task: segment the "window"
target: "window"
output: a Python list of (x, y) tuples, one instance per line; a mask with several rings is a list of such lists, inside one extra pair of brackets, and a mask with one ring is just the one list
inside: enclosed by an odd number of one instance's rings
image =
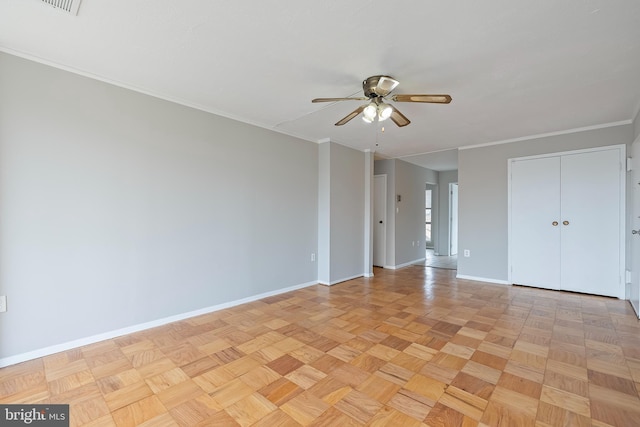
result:
[(431, 247), (432, 245), (432, 189), (427, 189), (425, 193), (425, 237), (426, 247)]

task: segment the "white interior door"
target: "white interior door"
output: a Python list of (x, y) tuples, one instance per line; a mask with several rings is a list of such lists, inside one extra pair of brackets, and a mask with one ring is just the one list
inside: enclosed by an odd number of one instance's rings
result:
[(562, 265), (561, 274), (562, 289), (592, 294), (605, 295), (624, 298), (624, 287), (620, 265), (621, 257), (621, 197), (621, 154), (619, 149), (605, 150), (563, 155), (561, 159), (561, 226), (562, 231), (561, 258)]
[(631, 182), (632, 182), (632, 211), (631, 226), (632, 230), (631, 241), (631, 285), (629, 297), (631, 303), (640, 318), (640, 139), (637, 139), (632, 145), (632, 154), (633, 162)]
[(374, 210), (373, 214), (374, 218), (373, 245), (373, 265), (383, 267), (386, 262), (386, 232), (387, 182), (387, 175), (374, 175)]
[(458, 183), (450, 183), (450, 204), (449, 208), (450, 216), (450, 222), (449, 226), (450, 234), (450, 248), (449, 255), (457, 255), (458, 251)]
[(553, 289), (560, 289), (560, 271), (561, 267), (560, 252), (560, 157), (546, 157), (533, 159), (515, 160), (511, 162), (511, 180), (510, 245), (511, 283)]

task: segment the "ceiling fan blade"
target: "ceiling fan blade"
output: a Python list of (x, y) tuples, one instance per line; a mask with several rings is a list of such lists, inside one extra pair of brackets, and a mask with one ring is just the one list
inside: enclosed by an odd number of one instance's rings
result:
[(391, 106), (392, 110), (391, 116), (390, 117), (393, 122), (399, 127), (403, 127), (406, 126), (411, 123), (409, 119), (405, 116), (398, 110), (395, 107)]
[(335, 122), (335, 126), (341, 126), (345, 124), (354, 118), (362, 112), (367, 105), (362, 105), (337, 122), (336, 124)]
[(390, 77), (386, 76), (380, 76), (375, 88), (374, 87), (374, 92), (378, 95), (383, 97), (389, 94), (399, 83), (398, 81)]
[(433, 103), (437, 103), (446, 104), (451, 103), (452, 99), (450, 95), (443, 94), (439, 95), (425, 94), (422, 95), (418, 94), (398, 94), (391, 96), (390, 100), (397, 102), (410, 102)]
[(347, 97), (343, 98), (318, 98), (314, 99), (311, 101), (312, 103), (329, 102), (333, 102), (349, 100), (357, 100), (361, 101), (363, 100), (367, 100), (370, 98), (360, 97)]

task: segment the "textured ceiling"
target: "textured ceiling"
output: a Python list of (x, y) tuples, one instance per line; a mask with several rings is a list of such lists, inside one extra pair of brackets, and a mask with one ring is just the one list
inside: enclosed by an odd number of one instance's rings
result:
[[(263, 1), (169, 0), (83, 0), (77, 17), (65, 14), (36, 0), (0, 0), (0, 50), (12, 53), (177, 102), (312, 141), (328, 139), (360, 150), (369, 149), (384, 157), (399, 157), (419, 164), (430, 156), (406, 157), (413, 155), (631, 120), (640, 104), (640, 3), (636, 0), (530, 0), (390, 1), (298, 0)], [(354, 101), (330, 104), (311, 104), (311, 98), (361, 95), (361, 80), (375, 74), (389, 74), (401, 82), (394, 93), (449, 93), (454, 101), (448, 105), (396, 103), (413, 124), (399, 129), (391, 122), (368, 125), (358, 118), (339, 128), (332, 124), (359, 105)], [(445, 170), (452, 166), (430, 165)]]

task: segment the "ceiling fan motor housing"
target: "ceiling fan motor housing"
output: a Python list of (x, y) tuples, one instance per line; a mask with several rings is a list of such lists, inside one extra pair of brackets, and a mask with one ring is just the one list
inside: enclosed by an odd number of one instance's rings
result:
[(364, 95), (369, 98), (373, 99), (374, 98), (386, 96), (398, 83), (396, 80), (389, 76), (377, 75), (379, 76), (372, 76), (368, 78), (363, 81), (363, 87)]

